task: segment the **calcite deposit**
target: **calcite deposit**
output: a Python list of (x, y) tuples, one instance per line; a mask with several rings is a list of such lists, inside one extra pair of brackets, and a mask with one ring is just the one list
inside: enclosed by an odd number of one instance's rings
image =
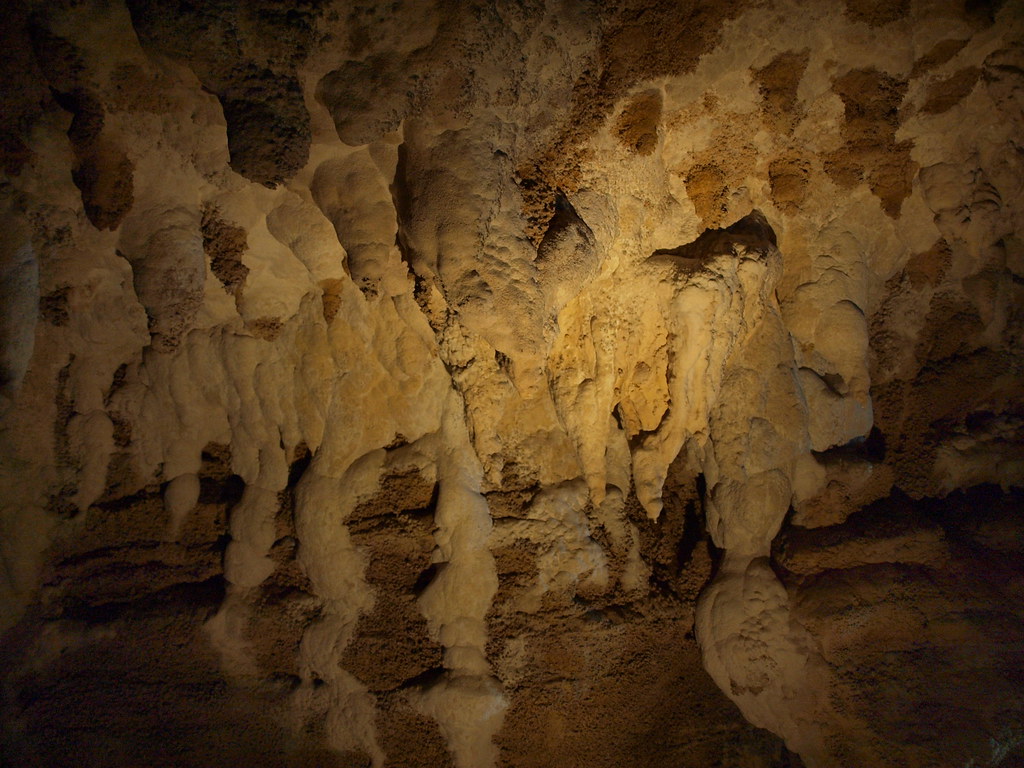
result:
[(1024, 766), (1024, 4), (1019, 0), (516, 0), (11, 0), (3, 7), (0, 207), (0, 764), (15, 766), (162, 766), (844, 768)]

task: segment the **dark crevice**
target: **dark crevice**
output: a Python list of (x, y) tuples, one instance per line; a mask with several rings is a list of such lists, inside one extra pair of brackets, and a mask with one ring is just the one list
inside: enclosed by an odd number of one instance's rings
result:
[(429, 689), (445, 677), (447, 673), (444, 667), (438, 666), (424, 671), (419, 674), (404, 681), (398, 686), (398, 690), (419, 689)]
[(556, 190), (553, 207), (554, 211), (547, 228), (538, 246), (536, 260), (539, 265), (548, 261), (554, 251), (558, 249), (561, 240), (571, 232), (575, 232), (578, 239), (592, 247), (594, 242), (594, 236), (592, 230), (578, 214), (567, 197), (562, 190)]
[(765, 252), (777, 246), (777, 236), (764, 215), (756, 209), (749, 214), (730, 226), (720, 229), (708, 229), (693, 242), (670, 249), (659, 249), (652, 254), (650, 261), (670, 264), (678, 268), (690, 271), (698, 269), (705, 263), (717, 257), (736, 253), (737, 246), (745, 247), (749, 251)]
[(62, 607), (60, 618), (92, 624), (106, 624), (122, 618), (139, 618), (149, 615), (173, 614), (183, 612), (204, 611), (211, 612), (216, 611), (225, 598), (226, 583), (222, 575), (217, 575), (203, 581), (177, 584), (151, 593), (134, 600), (121, 601), (93, 604), (79, 598), (68, 600)]
[(677, 556), (676, 561), (677, 571), (681, 571), (691, 560), (698, 545), (706, 536), (704, 525), (703, 510), (698, 511), (698, 501), (690, 500), (685, 505), (683, 534), (677, 545)]
[(312, 454), (304, 444), (296, 448), (296, 452), (299, 456), (289, 467), (289, 472), (287, 484), (287, 488), (294, 488), (298, 483), (304, 473), (309, 466), (312, 460)]
[(621, 431), (626, 432), (622, 417), (620, 404), (616, 404), (616, 405), (612, 410), (612, 416), (617, 426)]
[(165, 545), (165, 542), (152, 540), (148, 541), (135, 540), (120, 544), (102, 547), (64, 558), (56, 563), (57, 568), (75, 567), (92, 562), (96, 562), (113, 557), (121, 553), (128, 553), (150, 551), (155, 550)]
[(413, 592), (417, 597), (422, 594), (433, 580), (437, 574), (439, 569), (439, 564), (431, 564), (418, 575), (413, 587)]
[(980, 410), (968, 414), (965, 419), (965, 425), (969, 431), (976, 431), (984, 429), (997, 420), (999, 416), (991, 411), (987, 410)]
[(711, 572), (707, 583), (709, 583), (717, 577), (724, 559), (725, 550), (716, 546), (712, 538), (709, 535), (706, 540), (707, 548), (711, 563)]
[(884, 462), (886, 455), (886, 437), (877, 426), (873, 426), (867, 436), (859, 436), (840, 446), (836, 446), (822, 451), (812, 451), (812, 454), (818, 462), (825, 466), (847, 461), (865, 461), (876, 464)]
[(224, 504), (232, 506), (240, 501), (245, 489), (244, 480), (238, 475), (233, 474), (223, 479), (217, 479), (204, 477), (200, 477), (200, 489), (199, 504)]

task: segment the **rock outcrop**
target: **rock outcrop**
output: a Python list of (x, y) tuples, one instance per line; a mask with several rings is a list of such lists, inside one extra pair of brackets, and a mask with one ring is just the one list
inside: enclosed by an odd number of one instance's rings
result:
[(0, 625), (3, 763), (13, 765), (628, 766), (1012, 766), (1024, 763), (1024, 517), (1024, 4), (927, 0), (818, 2), (366, 2), (359, 0), (158, 3), (153, 0), (13, 0), (3, 30), (0, 211)]

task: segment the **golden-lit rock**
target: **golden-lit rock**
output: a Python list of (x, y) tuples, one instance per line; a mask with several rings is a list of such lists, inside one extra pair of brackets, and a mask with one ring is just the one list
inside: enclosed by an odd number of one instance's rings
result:
[(0, 122), (0, 642), (4, 664), (0, 751), (14, 765), (624, 766), (805, 766), (1008, 765), (1020, 760), (1024, 429), (1024, 162), (1020, 153), (1024, 5), (1007, 2), (567, 2), (200, 2), (14, 0), (4, 25)]

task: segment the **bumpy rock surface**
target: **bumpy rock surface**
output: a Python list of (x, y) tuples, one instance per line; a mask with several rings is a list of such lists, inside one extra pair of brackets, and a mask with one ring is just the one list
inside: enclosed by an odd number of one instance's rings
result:
[(50, 766), (743, 766), (1022, 766), (1024, 761), (1024, 92), (1024, 5), (1019, 1), (671, 2), (658, 0), (157, 2), (153, 0), (12, 0), (2, 30), (0, 301), (0, 752), (3, 764)]

